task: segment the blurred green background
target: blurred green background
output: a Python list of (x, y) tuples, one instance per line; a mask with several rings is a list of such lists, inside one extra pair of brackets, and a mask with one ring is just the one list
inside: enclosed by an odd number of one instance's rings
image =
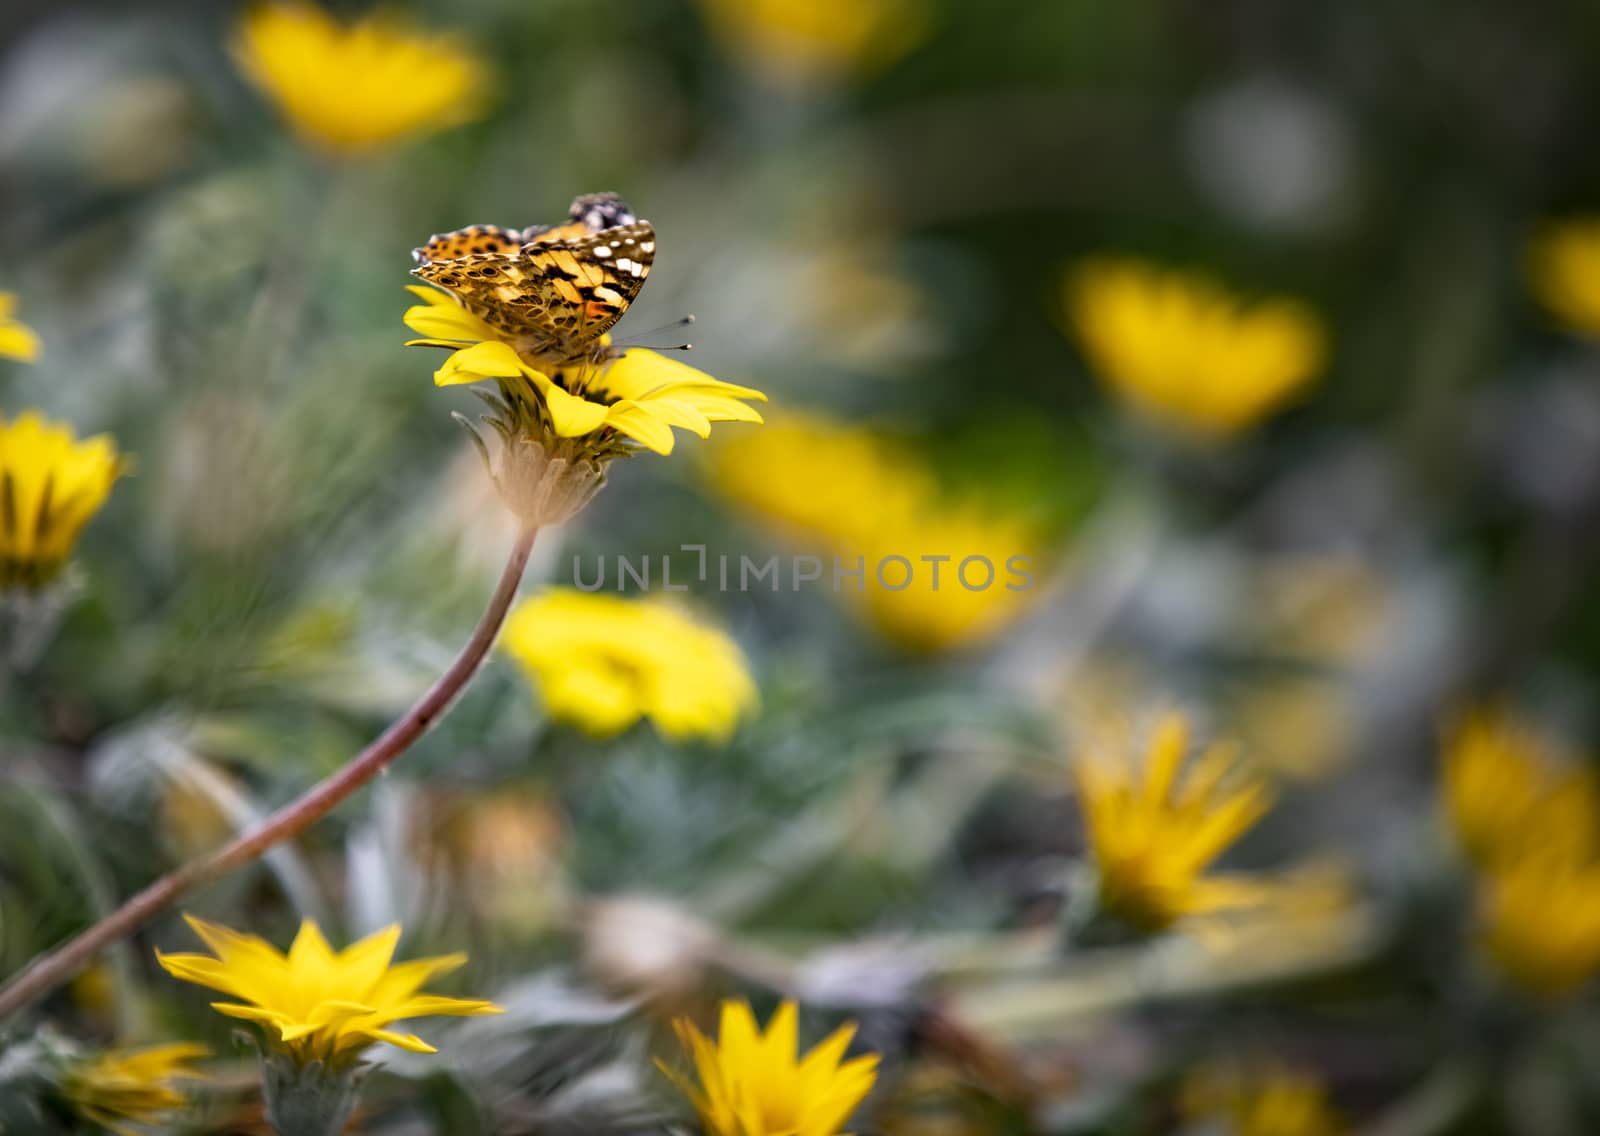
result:
[[(1599, 728), (1600, 356), (1533, 298), (1526, 255), (1545, 221), (1597, 208), (1600, 8), (1579, 1), (1319, 4), (909, 0), (806, 4), (474, 0), (396, 6), (410, 21), (455, 36), (483, 61), (489, 93), (473, 120), (349, 156), (310, 145), (230, 55), (243, 11), (230, 4), (11, 4), (0, 28), (0, 281), (45, 345), (36, 363), (0, 361), (0, 415), (37, 407), (89, 434), (109, 431), (137, 463), (80, 542), (73, 599), (47, 647), (0, 691), (0, 972), (6, 972), (341, 764), (431, 681), (472, 627), (511, 540), (512, 524), (451, 414), (479, 409), (466, 391), (433, 389), (434, 355), (403, 347), (410, 250), (432, 234), (475, 223), (556, 222), (577, 193), (614, 190), (658, 230), (658, 259), (619, 336), (670, 347), (694, 312), (692, 365), (767, 393), (770, 429), (803, 412), (894, 440), (956, 501), (1029, 523), (1040, 584), (987, 635), (909, 641), (829, 588), (728, 591), (697, 582), (684, 602), (739, 641), (762, 701), (728, 745), (669, 743), (647, 723), (603, 741), (544, 716), (536, 692), (503, 656), (394, 771), (294, 845), (208, 889), (187, 908), (283, 944), (306, 913), (342, 942), (399, 919), (409, 954), (469, 951), (461, 990), (508, 1003), (508, 1019), (463, 1026), (438, 1060), (388, 1059), (362, 1121), (370, 1132), (648, 1132), (687, 1121), (644, 1052), (670, 1052), (666, 1019), (726, 994), (798, 993), (819, 1026), (849, 1016), (887, 1064), (858, 1133), (1581, 1134), (1600, 1124), (1593, 1001), (1578, 993), (1555, 1009), (1483, 992), (1469, 922), (1471, 886), (1436, 822), (1440, 725), (1465, 704), (1507, 700), (1580, 752)], [(1258, 871), (1337, 859), (1360, 892), (1360, 933), (1237, 953), (1141, 942), (1081, 949), (1063, 931), (1087, 851), (1067, 758), (1101, 715), (1138, 722), (1176, 703), (1278, 782), (1278, 807), (1229, 855)], [(1085, 257), (1112, 255), (1207, 274), (1248, 297), (1298, 297), (1325, 328), (1326, 362), (1287, 407), (1223, 441), (1178, 438), (1129, 412), (1074, 332), (1062, 280)], [(695, 554), (832, 556), (833, 546), (762, 511), (730, 450), (769, 428), (727, 424), (709, 441), (617, 464), (595, 505), (540, 541), (525, 592), (572, 583), (573, 562), (668, 556), (688, 579)], [(183, 1122), (196, 1131), (250, 1131), (249, 1067), (201, 996), (155, 970), (149, 948), (192, 949), (174, 911), (30, 1018), (87, 1043), (200, 1037), (235, 1063)], [(1259, 1126), (1188, 1103), (1195, 1068), (1280, 1061), (1323, 1085), (1344, 1127)], [(819, 39), (762, 39), (797, 10), (823, 22)], [(799, 499), (844, 472), (816, 462), (783, 487)]]

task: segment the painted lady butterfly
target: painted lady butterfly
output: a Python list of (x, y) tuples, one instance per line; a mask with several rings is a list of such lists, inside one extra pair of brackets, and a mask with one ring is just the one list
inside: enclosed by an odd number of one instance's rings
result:
[(566, 222), (517, 230), (482, 224), (436, 236), (412, 253), (418, 264), (412, 273), (455, 294), (467, 309), (507, 337), (519, 352), (559, 367), (591, 357), (601, 337), (617, 322), (638, 294), (652, 266), (656, 236), (648, 221), (638, 220), (616, 194), (604, 193), (576, 197)]

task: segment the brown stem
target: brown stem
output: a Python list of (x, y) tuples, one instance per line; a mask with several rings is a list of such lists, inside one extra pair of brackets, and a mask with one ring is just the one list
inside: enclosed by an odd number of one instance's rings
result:
[(305, 830), (380, 773), (439, 719), (478, 670), (496, 638), (518, 590), (537, 532), (532, 526), (520, 534), (482, 619), (452, 665), (407, 712), (342, 768), (229, 843), (170, 872), (125, 902), (122, 906), (55, 949), (35, 959), (0, 988), (0, 1022), (76, 975), (98, 951), (132, 934), (161, 911), (192, 890), (258, 858), (269, 849)]

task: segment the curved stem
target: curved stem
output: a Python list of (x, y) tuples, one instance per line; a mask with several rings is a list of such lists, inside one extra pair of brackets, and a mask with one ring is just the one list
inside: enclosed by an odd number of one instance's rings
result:
[(122, 906), (55, 949), (35, 959), (0, 988), (0, 1022), (77, 974), (99, 950), (131, 935), (161, 911), (192, 890), (254, 860), (274, 846), (299, 834), (373, 779), (431, 727), (444, 714), (481, 665), (498, 634), (518, 590), (537, 532), (532, 526), (519, 535), (483, 617), (450, 667), (412, 707), (342, 768), (225, 845), (175, 869), (129, 899)]

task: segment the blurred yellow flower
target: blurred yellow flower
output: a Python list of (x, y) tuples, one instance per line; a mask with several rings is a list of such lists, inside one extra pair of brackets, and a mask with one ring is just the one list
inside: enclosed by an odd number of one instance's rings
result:
[(764, 1032), (760, 1030), (749, 1006), (743, 1002), (723, 1002), (718, 1039), (707, 1039), (694, 1024), (682, 1018), (675, 1023), (681, 1040), (693, 1058), (699, 1085), (668, 1069), (662, 1068), (691, 1100), (709, 1136), (836, 1136), (876, 1082), (878, 1059), (875, 1055), (843, 1060), (856, 1031), (852, 1024), (841, 1028), (806, 1054), (799, 1057), (797, 1006), (787, 1001), (777, 1011)]
[(760, 432), (728, 439), (711, 450), (711, 471), (720, 493), (798, 537), (839, 530), (854, 539), (874, 527), (881, 515), (912, 513), (938, 491), (934, 477), (906, 447), (870, 430), (806, 414), (787, 412)]
[(823, 565), (822, 580), (853, 603), (885, 638), (910, 651), (940, 652), (976, 644), (1002, 631), (1038, 600), (1041, 534), (1031, 520), (942, 490), (931, 467), (911, 449), (874, 432), (812, 416), (790, 414), (759, 432), (733, 439), (713, 449), (710, 468), (717, 491), (770, 522), (795, 541), (812, 541), (837, 562)]
[(1219, 1065), (1201, 1069), (1186, 1081), (1183, 1094), (1184, 1110), (1194, 1119), (1217, 1124), (1218, 1136), (1339, 1136), (1349, 1129), (1330, 1103), (1325, 1087), (1319, 1080), (1275, 1063), (1263, 1069), (1247, 1071), (1238, 1067)]
[(0, 291), (0, 356), (28, 362), (34, 361), (40, 353), (40, 341), (33, 329), (16, 318), (17, 296), (13, 293)]
[[(868, 540), (839, 546), (848, 562), (851, 552), (860, 555), (867, 578), (859, 601), (864, 612), (877, 631), (902, 648), (913, 652), (940, 653), (987, 641), (1012, 624), (1037, 601), (1034, 552), (1040, 540), (1033, 524), (968, 502), (953, 501), (901, 515), (889, 515)], [(910, 562), (908, 568), (891, 557)]]
[(1251, 305), (1209, 278), (1122, 259), (1100, 259), (1077, 265), (1068, 275), (1065, 291), (1067, 313), (1097, 377), (1140, 413), (1166, 426), (1202, 437), (1224, 438), (1249, 428), (1305, 388), (1324, 363), (1325, 338), (1321, 323), (1308, 307), (1295, 299), (1270, 298)]
[(738, 646), (725, 633), (698, 622), (662, 600), (585, 593), (570, 589), (554, 589), (520, 603), (507, 620), (501, 644), (538, 688), (550, 718), (572, 724), (597, 737), (613, 736), (646, 717), (667, 737), (679, 741), (697, 738), (727, 741), (741, 717), (757, 706), (757, 690)]
[(1443, 790), (1446, 808), (1463, 851), (1479, 868), (1488, 868), (1533, 854), (1549, 854), (1575, 861), (1600, 853), (1600, 787), (1593, 773), (1503, 708), (1478, 708), (1461, 717), (1447, 732), (1443, 768)]
[(1572, 992), (1600, 969), (1600, 785), (1591, 769), (1503, 707), (1480, 707), (1462, 716), (1446, 733), (1443, 776), (1444, 803), (1463, 851), (1480, 872), (1478, 913), (1480, 941), (1487, 956), (1511, 982), (1536, 996), (1550, 999)]
[(833, 77), (849, 73), (869, 74), (888, 66), (916, 47), (927, 34), (929, 22), (925, 0), (700, 0), (709, 29), (722, 41), (729, 54), (766, 78), (787, 82)]
[(1488, 956), (1513, 983), (1540, 998), (1559, 998), (1575, 991), (1600, 969), (1600, 859), (1581, 859), (1559, 852), (1542, 851), (1496, 866), (1483, 882), (1479, 911), (1481, 941)]
[(1528, 273), (1533, 291), (1550, 312), (1569, 328), (1586, 335), (1600, 336), (1600, 216), (1575, 218), (1551, 224), (1530, 243), (1527, 261)]
[(138, 1136), (139, 1132), (171, 1119), (171, 1114), (189, 1104), (186, 1095), (174, 1085), (181, 1080), (203, 1079), (203, 1075), (186, 1064), (210, 1054), (206, 1046), (180, 1043), (109, 1051), (71, 1066), (63, 1081), (63, 1093), (83, 1117), (122, 1136)]
[(437, 1051), (417, 1036), (385, 1028), (398, 1021), (425, 1016), (474, 1016), (504, 1012), (494, 1003), (418, 993), (427, 981), (456, 970), (467, 961), (463, 953), (392, 964), (393, 953), (401, 932), (394, 924), (335, 954), (313, 920), (305, 920), (286, 955), (261, 939), (186, 915), (186, 922), (217, 956), (157, 953), (158, 962), (174, 977), (223, 992), (241, 1001), (212, 1003), (212, 1008), (225, 1015), (257, 1023), (266, 1028), (270, 1040), (300, 1066), (319, 1061), (332, 1065), (346, 1065), (370, 1044), (384, 1042), (419, 1054)]
[(1096, 750), (1082, 752), (1071, 762), (1097, 872), (1099, 907), (1139, 930), (1162, 931), (1184, 918), (1258, 906), (1273, 894), (1271, 884), (1235, 875), (1205, 875), (1208, 865), (1266, 813), (1273, 796), (1262, 780), (1241, 771), (1232, 748), (1215, 744), (1184, 768), (1189, 748), (1189, 727), (1182, 715), (1170, 712), (1158, 724), (1142, 765)]
[(380, 11), (348, 25), (314, 4), (300, 0), (267, 0), (248, 11), (235, 40), (235, 54), (248, 77), (274, 101), (295, 130), (308, 141), (335, 153), (354, 154), (430, 133), (470, 120), (483, 110), (486, 81), (485, 65), (451, 36), (434, 34), (410, 25), (392, 12)]
[(499, 382), (507, 399), (517, 398), (534, 410), (555, 440), (571, 440), (571, 451), (602, 460), (628, 452), (630, 442), (662, 454), (670, 454), (675, 446), (671, 427), (687, 429), (703, 438), (709, 436), (713, 422), (728, 421), (762, 422), (761, 416), (746, 401), (766, 401), (762, 392), (726, 383), (658, 353), (633, 347), (599, 363), (549, 374), (529, 363), (496, 331), (460, 305), (450, 294), (421, 285), (407, 288), (425, 302), (405, 311), (406, 325), (424, 337), (407, 345), (440, 347), (452, 351), (434, 375), (437, 386), (468, 384), (491, 379)]
[(6, 487), (4, 524), (0, 524), (0, 591), (15, 588), (38, 589), (55, 578), (68, 557), (82, 529), (106, 501), (114, 482), (127, 470), (127, 463), (107, 434), (79, 441), (67, 425), (52, 422), (29, 410), (9, 424), (0, 416), (0, 482)]

